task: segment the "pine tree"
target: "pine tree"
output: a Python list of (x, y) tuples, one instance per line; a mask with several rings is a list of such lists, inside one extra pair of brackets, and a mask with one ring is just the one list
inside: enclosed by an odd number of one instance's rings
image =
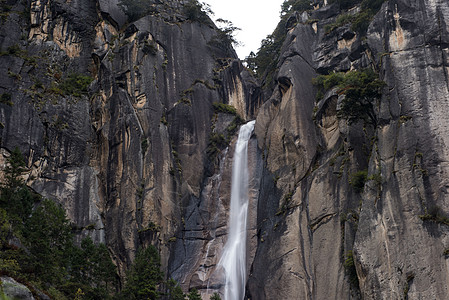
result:
[(145, 249), (140, 249), (137, 253), (135, 260), (130, 269), (127, 275), (127, 279), (123, 294), (124, 299), (160, 299), (161, 294), (159, 291), (159, 287), (163, 282), (164, 273), (160, 269), (160, 257), (157, 250), (154, 246), (150, 246)]
[(194, 289), (191, 289), (189, 294), (187, 295), (189, 300), (200, 300), (202, 299), (201, 296), (196, 288), (192, 288)]

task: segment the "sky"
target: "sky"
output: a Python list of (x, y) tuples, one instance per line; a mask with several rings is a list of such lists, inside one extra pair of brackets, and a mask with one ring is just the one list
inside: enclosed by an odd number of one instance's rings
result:
[(208, 3), (215, 14), (212, 18), (215, 20), (219, 18), (231, 21), (233, 25), (241, 29), (235, 36), (237, 40), (244, 45), (235, 48), (240, 59), (244, 59), (252, 51), (256, 53), (260, 46), (261, 40), (273, 32), (279, 20), (281, 5), (285, 0), (200, 0), (200, 2)]

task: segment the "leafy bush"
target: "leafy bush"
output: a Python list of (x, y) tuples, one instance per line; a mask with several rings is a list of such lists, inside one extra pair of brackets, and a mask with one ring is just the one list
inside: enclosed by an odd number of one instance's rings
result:
[(339, 3), (342, 9), (346, 9), (352, 7), (361, 2), (361, 6), (362, 10), (358, 14), (354, 15), (345, 14), (338, 16), (336, 21), (332, 24), (325, 25), (325, 30), (327, 34), (337, 28), (349, 23), (352, 23), (351, 28), (353, 31), (357, 32), (363, 36), (366, 32), (368, 27), (374, 16), (379, 10), (385, 0), (362, 0), (364, 1), (356, 0), (334, 0), (330, 3)]
[(185, 295), (179, 285), (175, 280), (171, 279), (170, 278), (167, 282), (167, 292), (168, 300), (185, 300)]
[(287, 28), (287, 22), (292, 12), (297, 11), (301, 12), (312, 8), (311, 1), (305, 0), (285, 0), (281, 7), (281, 20), (273, 32), (264, 39), (262, 40), (261, 45), (256, 54), (252, 52), (250, 54), (245, 60), (247, 65), (260, 79), (264, 81), (264, 87), (272, 87), (274, 83), (274, 77), (278, 61), (279, 61), (281, 48), (286, 38), (288, 29)]
[(356, 192), (359, 193), (363, 192), (365, 183), (367, 179), (367, 170), (363, 170), (355, 173), (352, 176), (350, 183)]
[(328, 75), (321, 75), (313, 79), (313, 84), (317, 86), (322, 93), (327, 90), (335, 86), (339, 87), (338, 93), (345, 95), (338, 112), (338, 116), (348, 120), (350, 124), (359, 120), (362, 120), (375, 126), (377, 125), (377, 120), (374, 111), (374, 102), (381, 97), (381, 92), (385, 83), (379, 79), (377, 74), (371, 69), (365, 69), (358, 71), (350, 71), (346, 73), (336, 73), (334, 72)]
[(366, 32), (372, 19), (374, 15), (371, 10), (366, 10), (368, 11), (363, 11), (358, 14), (352, 19), (352, 23), (351, 28), (352, 30), (361, 34), (367, 33)]
[(217, 35), (214, 36), (208, 44), (216, 47), (225, 51), (229, 56), (232, 49), (232, 46), (236, 46), (240, 44), (236, 39), (234, 35), (236, 31), (240, 30), (240, 28), (234, 26), (232, 22), (227, 20), (222, 19), (219, 19), (215, 21), (222, 24), (217, 30)]
[(355, 266), (354, 260), (353, 251), (348, 251), (345, 256), (344, 267), (349, 277), (350, 281), (350, 282), (353, 286), (357, 287), (359, 286), (359, 282)]
[(209, 17), (209, 15), (213, 15), (213, 13), (209, 6), (206, 4), (199, 3), (197, 0), (191, 0), (185, 4), (183, 10), (183, 11), (189, 21), (194, 21), (205, 24), (212, 24), (212, 22)]
[(217, 113), (222, 112), (220, 113), (225, 113), (235, 115), (237, 115), (236, 108), (231, 105), (223, 103), (215, 102), (212, 104), (215, 112)]
[(210, 298), (210, 300), (221, 300), (221, 298), (218, 293), (215, 292)]
[(193, 288), (189, 293), (187, 296), (189, 300), (200, 300), (202, 299), (201, 296), (196, 288)]
[(88, 87), (92, 81), (92, 77), (84, 75), (72, 73), (62, 82), (58, 85), (58, 89), (60, 89), (64, 95), (72, 95), (76, 97), (80, 97), (83, 95), (87, 94), (88, 90)]
[(449, 217), (445, 216), (440, 207), (436, 206), (431, 206), (424, 215), (420, 215), (419, 218), (424, 221), (429, 221), (447, 225), (449, 226)]

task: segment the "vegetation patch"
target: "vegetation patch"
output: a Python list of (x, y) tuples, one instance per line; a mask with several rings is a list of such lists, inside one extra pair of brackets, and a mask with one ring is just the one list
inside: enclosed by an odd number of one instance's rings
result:
[(12, 106), (15, 104), (12, 102), (12, 98), (11, 94), (7, 93), (2, 93), (0, 97), (0, 103), (3, 104), (10, 106)]
[(224, 51), (228, 55), (230, 56), (232, 51), (232, 46), (237, 46), (240, 44), (235, 37), (235, 32), (241, 29), (235, 26), (234, 26), (232, 22), (227, 20), (222, 19), (215, 20), (222, 25), (217, 28), (217, 33), (208, 43), (209, 45), (214, 46)]
[(350, 282), (353, 287), (359, 288), (359, 282), (358, 278), (354, 261), (354, 257), (352, 249), (346, 253), (343, 265), (349, 278)]
[(301, 12), (312, 9), (311, 1), (307, 0), (287, 0), (282, 4), (281, 11), (281, 20), (273, 32), (264, 39), (262, 40), (261, 45), (257, 52), (258, 53), (251, 52), (249, 56), (245, 60), (248, 68), (252, 70), (263, 83), (264, 87), (272, 88), (274, 84), (276, 69), (280, 56), (281, 48), (287, 36), (288, 29), (287, 27), (287, 23), (291, 15), (296, 11)]
[(213, 15), (213, 13), (209, 6), (206, 4), (199, 3), (197, 0), (189, 0), (184, 6), (183, 11), (188, 21), (197, 22), (209, 25), (213, 23), (209, 17), (209, 15)]
[(86, 75), (80, 74), (72, 73), (65, 79), (60, 83), (58, 84), (57, 89), (58, 89), (65, 95), (72, 95), (76, 97), (81, 97), (82, 95), (86, 95), (88, 92), (88, 87), (92, 81), (92, 77)]
[(375, 101), (380, 99), (385, 83), (378, 78), (378, 74), (371, 69), (363, 69), (365, 70), (350, 71), (346, 73), (337, 72), (333, 72), (328, 75), (320, 75), (313, 79), (312, 83), (317, 86), (319, 90), (323, 92), (335, 86), (338, 87), (337, 93), (344, 95), (346, 96), (342, 101), (341, 106), (337, 114), (341, 118), (346, 119), (351, 124), (360, 120), (377, 127), (377, 119), (374, 110)]
[(350, 182), (351, 185), (357, 193), (359, 193), (363, 192), (365, 183), (367, 179), (367, 170), (363, 170), (357, 172), (352, 175)]
[(231, 105), (223, 103), (215, 102), (211, 105), (213, 105), (214, 111), (216, 113), (224, 113), (231, 114), (236, 116), (237, 114), (236, 108)]
[(330, 0), (329, 3), (338, 3), (341, 9), (346, 9), (351, 8), (357, 5), (361, 5), (361, 11), (355, 15), (345, 14), (338, 16), (335, 22), (331, 24), (326, 25), (325, 28), (326, 33), (329, 33), (334, 30), (346, 24), (351, 23), (351, 29), (356, 32), (362, 35), (365, 35), (369, 25), (375, 15), (379, 10), (385, 0)]
[(436, 206), (432, 206), (434, 207), (429, 208), (425, 214), (423, 215), (419, 215), (419, 218), (424, 221), (434, 222), (436, 223), (443, 224), (449, 226), (449, 218), (446, 216), (444, 214), (440, 207)]

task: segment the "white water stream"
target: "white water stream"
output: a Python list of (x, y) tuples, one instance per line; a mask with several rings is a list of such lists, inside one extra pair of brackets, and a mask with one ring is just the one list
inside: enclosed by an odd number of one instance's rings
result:
[(224, 300), (242, 300), (245, 294), (246, 272), (246, 248), (247, 232), (248, 190), (248, 154), (247, 156), (248, 143), (254, 128), (255, 121), (251, 121), (241, 127), (239, 133), (238, 139), (235, 150), (232, 173), (230, 210), (228, 228), (228, 238), (223, 250), (223, 253), (221, 258), (219, 264), (225, 271), (225, 277)]

